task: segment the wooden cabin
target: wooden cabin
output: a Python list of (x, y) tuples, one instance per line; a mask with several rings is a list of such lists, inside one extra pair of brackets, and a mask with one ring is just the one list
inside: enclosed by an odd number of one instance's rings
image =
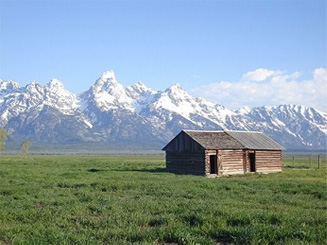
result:
[(211, 131), (189, 130), (182, 130), (179, 134), (166, 145), (162, 150), (166, 151), (166, 170), (173, 173), (184, 174), (204, 175), (210, 177), (226, 175), (241, 174), (252, 172), (265, 173), (279, 172), (282, 170), (281, 165), (282, 152), (283, 148), (277, 143), (261, 132), (239, 131)]

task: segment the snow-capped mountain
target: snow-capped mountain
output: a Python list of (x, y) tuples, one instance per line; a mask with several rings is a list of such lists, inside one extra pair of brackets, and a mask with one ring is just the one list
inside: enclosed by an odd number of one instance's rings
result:
[(142, 144), (159, 147), (158, 140), (160, 137), (153, 126), (148, 120), (137, 113), (144, 108), (154, 95), (156, 93), (139, 82), (132, 86), (125, 88), (117, 82), (113, 71), (108, 71), (103, 74), (88, 91), (84, 92), (80, 97), (81, 105), (80, 109), (92, 124), (92, 131), (94, 134), (94, 141), (102, 141), (114, 144)]
[(237, 120), (243, 122), (243, 125), (246, 125), (245, 130), (257, 130), (265, 132), (283, 145), (290, 148), (317, 147), (319, 146), (324, 149), (326, 148), (327, 124), (327, 114), (314, 109), (303, 106), (293, 105), (283, 105), (276, 107), (271, 107), (265, 106), (257, 108), (254, 108), (246, 113), (240, 113), (236, 116)]
[(107, 71), (101, 75), (90, 89), (78, 96), (66, 90), (59, 80), (53, 79), (44, 86), (35, 81), (24, 87), (20, 87), (18, 83), (0, 80), (0, 126), (8, 130), (10, 141), (17, 141), (28, 139), (37, 144), (62, 144), (95, 142), (114, 145), (122, 148), (126, 146), (143, 146), (147, 148), (159, 149), (182, 129), (220, 129), (262, 131), (285, 147), (291, 149), (325, 149), (327, 134), (327, 113), (303, 106), (283, 105), (276, 107), (263, 106), (252, 109), (245, 107), (235, 111), (230, 110), (221, 105), (217, 105), (202, 98), (195, 98), (182, 89), (179, 84), (175, 84), (163, 91), (154, 91), (140, 82), (126, 88), (117, 81), (113, 71)]
[[(77, 97), (65, 89), (63, 85), (60, 81), (53, 79), (43, 87), (39, 83), (34, 81), (22, 88), (18, 84), (14, 84), (14, 88), (3, 92), (0, 98), (0, 126), (7, 129), (11, 140), (18, 141), (22, 139), (29, 139), (38, 143), (76, 142), (87, 139), (89, 134), (88, 129), (90, 126), (86, 118), (80, 111)], [(7, 81), (0, 81), (0, 87), (9, 87)]]

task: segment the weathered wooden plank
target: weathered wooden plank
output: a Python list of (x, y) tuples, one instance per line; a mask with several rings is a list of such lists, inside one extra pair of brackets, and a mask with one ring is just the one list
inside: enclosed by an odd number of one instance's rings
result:
[[(167, 171), (175, 173), (184, 174), (189, 174), (204, 175), (204, 153), (198, 152), (191, 152), (187, 151), (177, 152), (171, 152), (167, 151), (166, 154), (166, 167)], [(183, 149), (185, 149), (184, 144)]]

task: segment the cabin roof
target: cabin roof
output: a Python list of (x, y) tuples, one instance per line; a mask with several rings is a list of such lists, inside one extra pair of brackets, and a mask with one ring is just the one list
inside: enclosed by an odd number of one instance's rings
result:
[(187, 130), (186, 130), (181, 131), (185, 133), (205, 149), (239, 149), (244, 148), (242, 144), (241, 144), (235, 139), (229, 136), (226, 132), (222, 131), (209, 131), (191, 130), (193, 131)]
[[(247, 131), (213, 131), (191, 130), (181, 130), (186, 134), (199, 144), (205, 149), (241, 149), (274, 150), (283, 150), (284, 148), (277, 143), (261, 132)], [(170, 143), (169, 143), (162, 149), (165, 150)], [(174, 138), (171, 142), (175, 139)]]
[(283, 150), (284, 148), (263, 133), (262, 132), (244, 131), (227, 131), (226, 133), (228, 134), (242, 144), (245, 148), (252, 149), (273, 150)]

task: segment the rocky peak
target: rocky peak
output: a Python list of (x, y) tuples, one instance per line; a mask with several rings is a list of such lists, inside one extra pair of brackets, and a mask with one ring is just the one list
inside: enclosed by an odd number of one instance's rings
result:
[(168, 97), (171, 101), (171, 102), (177, 106), (182, 103), (183, 104), (187, 103), (192, 104), (194, 103), (196, 99), (190, 95), (184, 90), (182, 88), (180, 85), (181, 84), (176, 83), (171, 86), (162, 93), (162, 97)]
[(19, 92), (20, 91), (20, 87), (19, 84), (10, 80), (1, 80), (0, 78), (0, 95), (1, 97), (6, 95), (7, 94), (15, 92)]
[(41, 84), (36, 81), (32, 81), (30, 84), (26, 85), (24, 89), (25, 93), (28, 93), (33, 94), (31, 93), (38, 94), (42, 94), (44, 93), (44, 89)]
[(62, 82), (57, 79), (51, 79), (44, 87), (44, 93), (45, 91), (44, 100), (44, 105), (46, 105), (55, 108), (65, 114), (70, 115), (68, 114), (73, 114), (75, 110), (78, 106), (78, 100), (75, 94), (72, 93), (65, 89), (65, 88)]
[(185, 92), (182, 88), (180, 84), (178, 83), (176, 83), (170, 86), (170, 87), (165, 90), (165, 92), (170, 93), (176, 94), (182, 92), (180, 91)]
[(156, 93), (150, 88), (149, 88), (140, 81), (138, 82), (133, 85), (127, 88), (132, 88), (133, 90), (138, 92), (141, 93), (145, 93), (143, 92), (150, 93)]
[(110, 70), (105, 72), (101, 75), (100, 79), (103, 80), (111, 80), (117, 82), (114, 71), (112, 70)]
[(240, 113), (238, 114), (243, 115), (250, 113), (251, 109), (250, 107), (246, 106), (245, 106), (241, 108), (237, 110), (236, 109), (236, 113)]
[(81, 96), (84, 105), (86, 110), (88, 106), (85, 104), (91, 104), (102, 111), (109, 111), (110, 109), (125, 108), (129, 107), (132, 100), (126, 93), (124, 86), (117, 82), (113, 71), (107, 71), (101, 75), (101, 76), (90, 89)]
[(45, 85), (45, 89), (46, 91), (59, 92), (63, 90), (65, 90), (63, 83), (57, 79), (52, 79)]
[(128, 86), (126, 89), (126, 91), (127, 95), (133, 99), (137, 99), (141, 97), (147, 97), (155, 94), (157, 93), (150, 88), (149, 88), (141, 82), (138, 82), (131, 86)]
[(119, 90), (123, 89), (123, 86), (117, 82), (117, 80), (113, 71), (111, 69), (110, 71), (104, 72), (101, 76), (95, 83), (92, 87), (94, 93), (98, 93), (102, 91), (110, 92), (110, 91), (115, 89), (116, 88), (121, 89)]

